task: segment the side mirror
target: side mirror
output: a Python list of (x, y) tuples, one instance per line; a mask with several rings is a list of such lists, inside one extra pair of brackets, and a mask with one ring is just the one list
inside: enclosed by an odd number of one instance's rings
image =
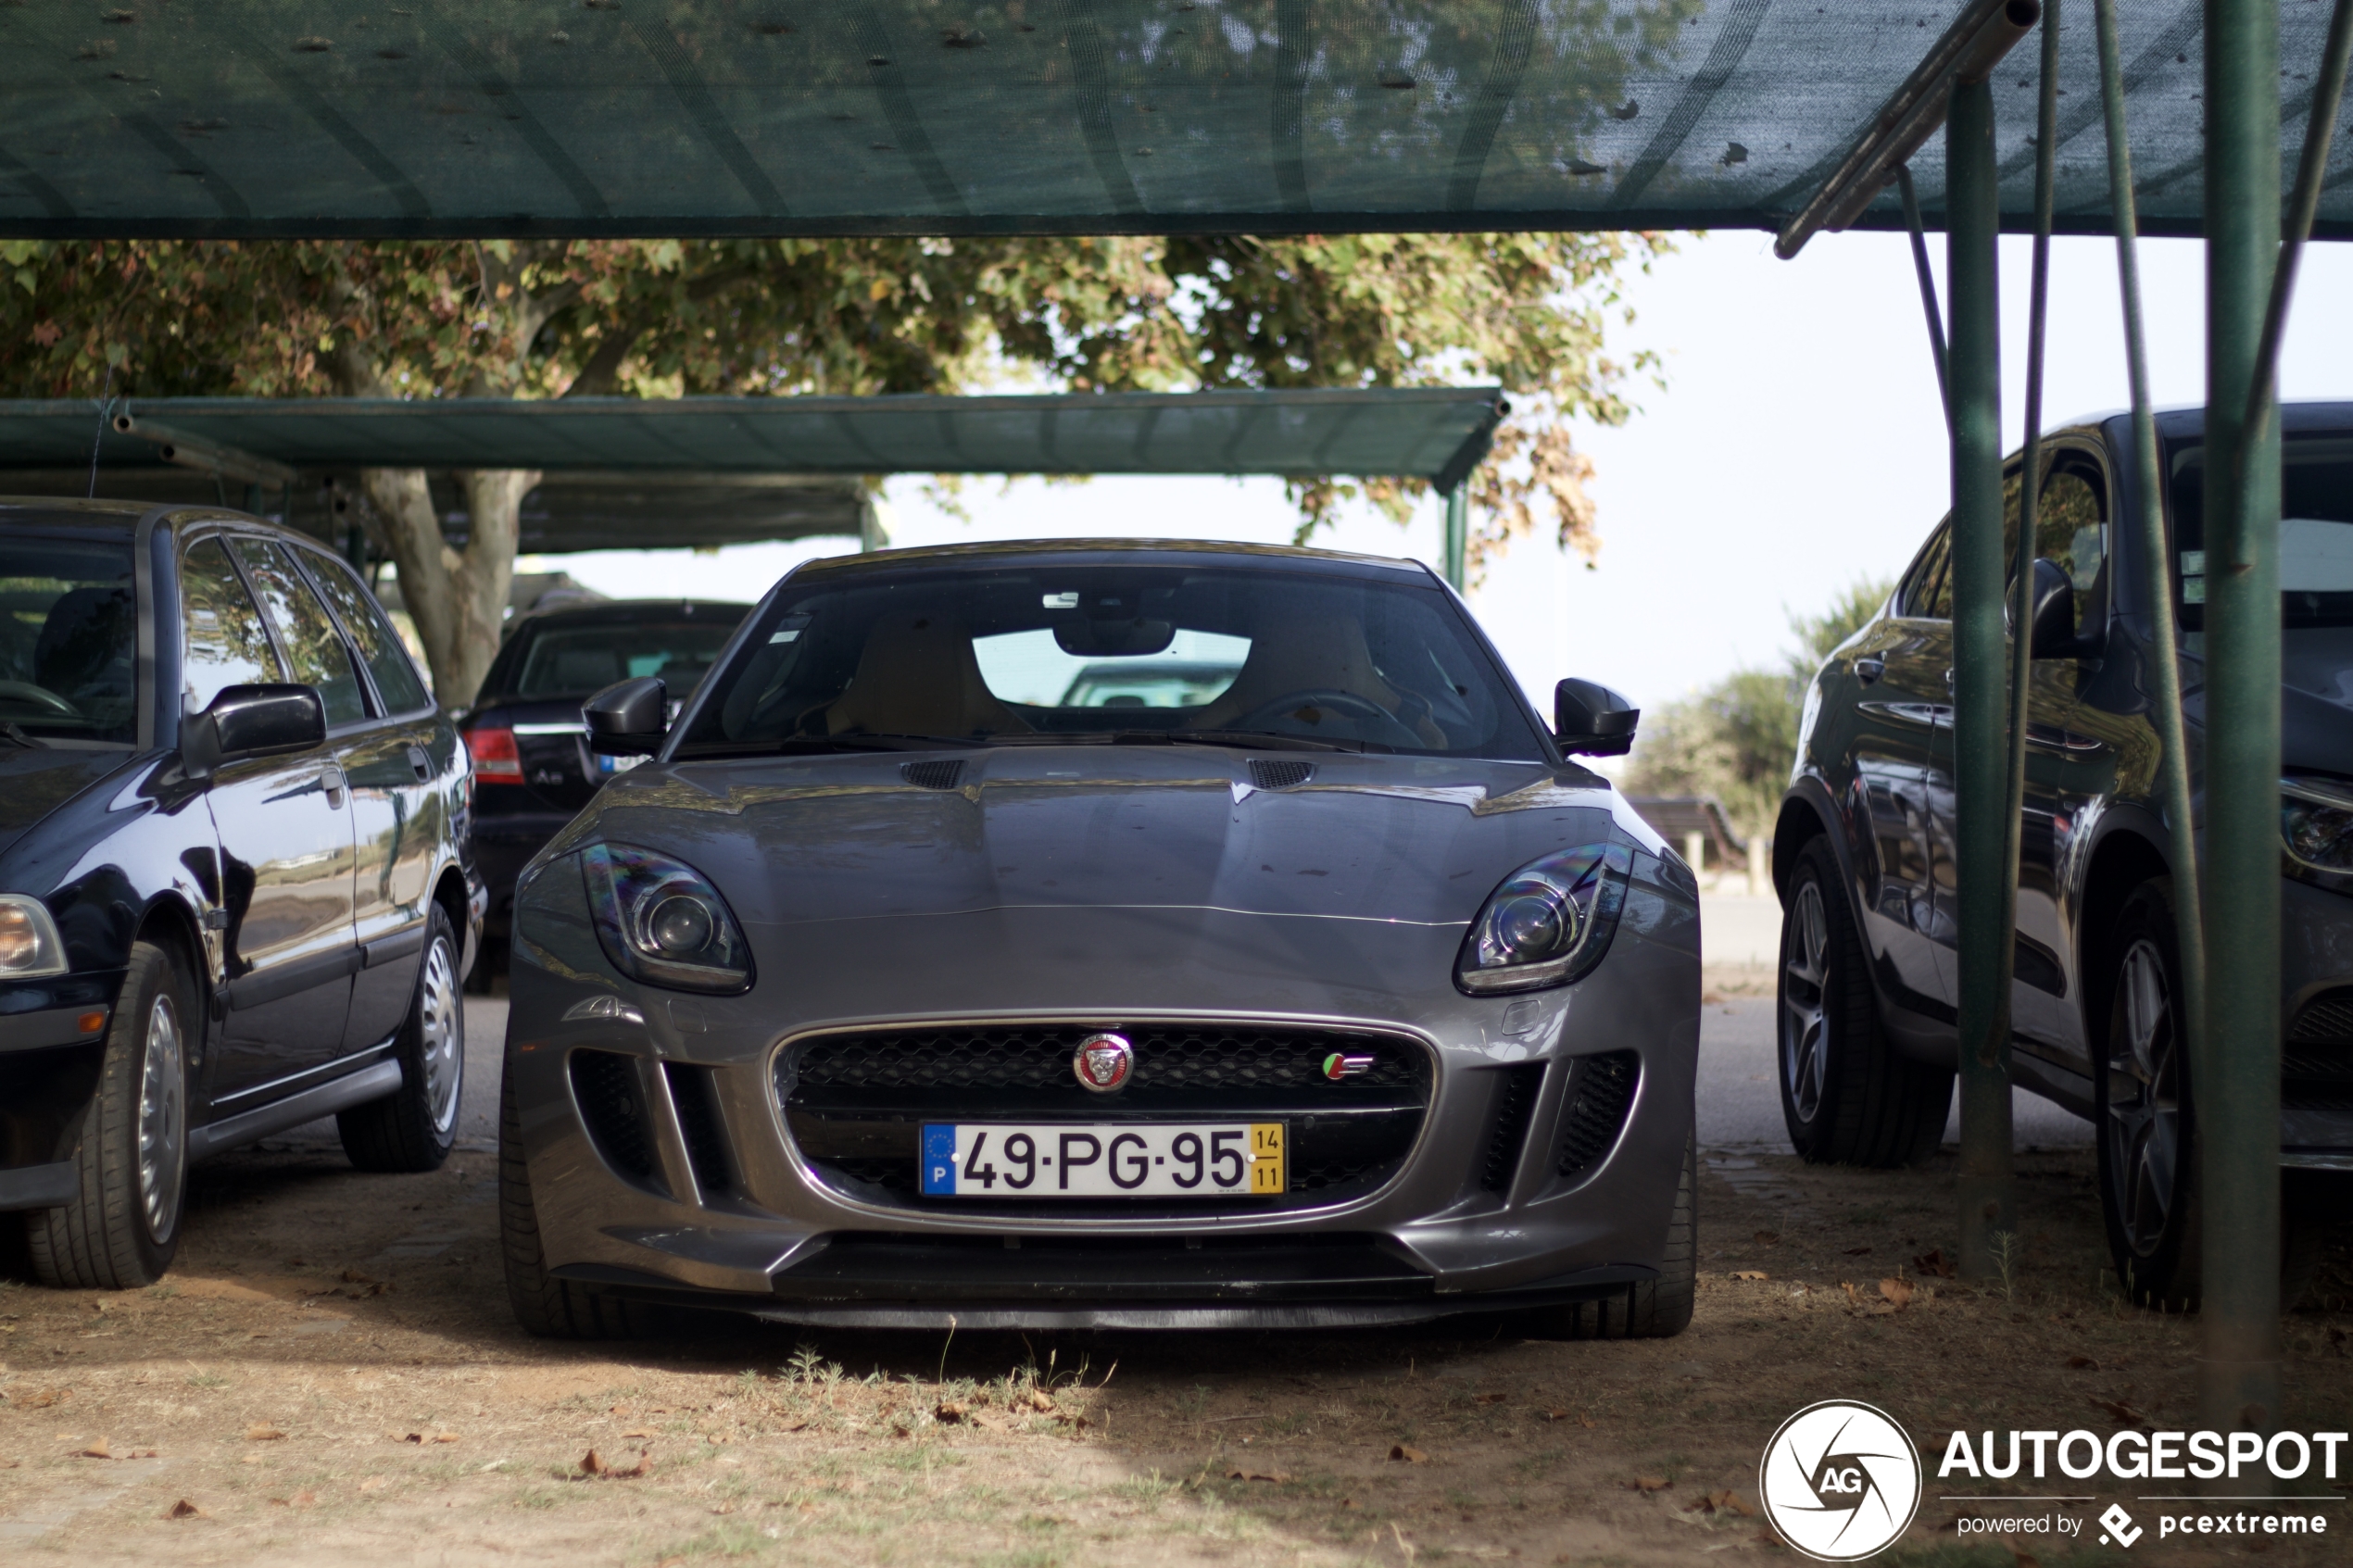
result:
[[(2033, 562), (2030, 659), (2070, 657), (2080, 650), (2074, 614), (2073, 584), (2067, 572), (2053, 560), (2039, 558)], [(2015, 598), (2006, 606), (2008, 620), (2015, 621)]]
[(1565, 755), (1622, 756), (1631, 749), (1641, 711), (1616, 691), (1590, 681), (1569, 677), (1556, 684), (1554, 697), (1554, 738)]
[(312, 750), (325, 744), (326, 725), (322, 699), (315, 688), (298, 684), (237, 684), (221, 688), (203, 713), (184, 721), (182, 751), (192, 772), (204, 773), (226, 762)]
[(598, 692), (582, 706), (590, 750), (600, 755), (641, 756), (653, 754), (661, 746), (667, 729), (667, 692), (664, 681), (651, 676), (623, 680)]

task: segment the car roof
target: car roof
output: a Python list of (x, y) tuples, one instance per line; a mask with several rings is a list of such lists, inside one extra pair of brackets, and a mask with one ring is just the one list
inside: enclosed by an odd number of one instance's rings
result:
[(73, 528), (129, 536), (145, 523), (176, 530), (205, 524), (225, 524), (311, 546), (333, 553), (333, 547), (314, 535), (226, 507), (170, 504), (115, 499), (38, 496), (0, 496), (0, 530), (11, 527)]
[(509, 624), (510, 635), (528, 625), (537, 625), (551, 621), (573, 621), (592, 624), (608, 621), (623, 622), (707, 612), (730, 613), (739, 617), (753, 608), (751, 602), (674, 597), (671, 598), (569, 602), (522, 612)]
[(1219, 558), (1284, 570), (1360, 576), (1369, 569), (1380, 573), (1428, 579), (1428, 569), (1413, 560), (1303, 547), (1214, 540), (1077, 539), (1006, 541), (934, 546), (824, 558), (799, 566), (795, 577), (848, 575), (910, 567), (968, 565), (987, 568), (1033, 563), (1056, 566), (1099, 565), (1122, 557), (1154, 565), (1200, 564), (1204, 558)]

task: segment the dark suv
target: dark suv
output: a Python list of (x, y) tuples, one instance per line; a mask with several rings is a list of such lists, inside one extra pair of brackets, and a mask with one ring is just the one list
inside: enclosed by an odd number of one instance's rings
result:
[[(2047, 444), (2036, 549), (2068, 576), (2073, 625), (2036, 628), (2012, 997), (2015, 1081), (2095, 1122), (2102, 1200), (2118, 1272), (2144, 1299), (2193, 1300), (2198, 1293), (2193, 1162), (2186, 1155), (2195, 1101), (2174, 1014), (2179, 987), (2167, 834), (2155, 803), (2160, 747), (2143, 672), (2150, 658), (2150, 608), (2133, 507), (2130, 419), (2117, 414), (2060, 430)], [(1896, 1165), (1932, 1152), (1946, 1123), (1956, 1066), (1957, 978), (1948, 521), (1932, 533), (1881, 614), (1832, 654), (1806, 695), (1797, 761), (1774, 842), (1774, 872), (1785, 910), (1779, 997), (1780, 1077), (1787, 1126), (1798, 1152), (1810, 1160)], [(2282, 898), (2283, 1160), (2291, 1172), (2353, 1172), (2353, 404), (2298, 404), (2284, 408)], [(2181, 677), (2195, 779), (2204, 709), (2201, 411), (2158, 417), (2173, 559), (2167, 570), (2183, 633)], [(2291, 1260), (2325, 1217), (2292, 1203)], [(2014, 542), (2020, 463), (2006, 469)]]
[(330, 1113), (356, 1166), (377, 1171), (427, 1171), (441, 1165), (454, 1141), (465, 1057), (460, 982), (475, 948), (482, 904), (464, 863), (468, 760), (381, 608), (345, 562), (299, 534), (212, 508), (0, 500), (0, 1210), (23, 1210), (34, 1271), (50, 1285), (110, 1289), (153, 1283), (174, 1255), (190, 1162)]
[(494, 970), (504, 968), (516, 875), (539, 848), (583, 809), (606, 779), (643, 759), (593, 755), (587, 747), (580, 706), (587, 696), (619, 681), (645, 675), (663, 679), (675, 705), (689, 697), (749, 608), (744, 603), (672, 599), (572, 604), (527, 614), (513, 621), (472, 707), (459, 717), (459, 729), (473, 758), (476, 782), (473, 849), (489, 892), (484, 961), (473, 978), (478, 988), (487, 988)]

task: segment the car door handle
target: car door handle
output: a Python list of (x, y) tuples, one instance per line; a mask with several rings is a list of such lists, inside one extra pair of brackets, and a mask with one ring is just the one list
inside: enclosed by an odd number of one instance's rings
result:
[(1853, 662), (1852, 669), (1860, 684), (1869, 685), (1876, 683), (1884, 673), (1885, 659), (1876, 656), (1857, 657)]
[(331, 809), (341, 809), (345, 803), (347, 788), (347, 781), (344, 771), (338, 764), (329, 763), (322, 766), (320, 776), (320, 782), (326, 794), (328, 803)]
[(410, 745), (407, 749), (408, 759), (418, 782), (422, 784), (430, 782), (434, 771), (430, 757), (421, 746)]

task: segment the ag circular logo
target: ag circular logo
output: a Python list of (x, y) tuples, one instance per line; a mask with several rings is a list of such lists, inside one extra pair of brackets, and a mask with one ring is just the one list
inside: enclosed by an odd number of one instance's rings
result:
[(1759, 1468), (1759, 1492), (1768, 1520), (1792, 1548), (1820, 1562), (1843, 1562), (1868, 1558), (1894, 1543), (1911, 1524), (1922, 1497), (1922, 1467), (1915, 1446), (1899, 1424), (1873, 1406), (1847, 1400), (1826, 1400), (1806, 1408), (1785, 1421), (1768, 1444)]
[(1135, 1055), (1130, 1042), (1117, 1034), (1098, 1033), (1082, 1040), (1073, 1057), (1073, 1070), (1079, 1083), (1091, 1091), (1107, 1094), (1122, 1088), (1131, 1076)]

